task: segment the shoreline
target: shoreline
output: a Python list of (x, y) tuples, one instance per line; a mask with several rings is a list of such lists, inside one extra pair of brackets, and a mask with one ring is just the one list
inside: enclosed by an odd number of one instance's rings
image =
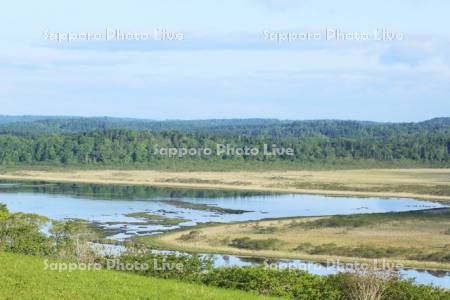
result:
[[(411, 185), (411, 189), (432, 189), (432, 184), (439, 184), (450, 191), (450, 184), (443, 181), (437, 183), (421, 178), (422, 174), (431, 174), (437, 177), (442, 175), (450, 177), (450, 169), (396, 169), (390, 170), (370, 169), (372, 170), (320, 171), (287, 171), (283, 172), (277, 171), (255, 172), (242, 171), (230, 172), (176, 172), (154, 171), (102, 170), (78, 170), (68, 171), (64, 170), (50, 171), (21, 170), (0, 172), (0, 179), (23, 181), (45, 181), (50, 182), (142, 186), (149, 186), (188, 189), (221, 190), (252, 192), (266, 192), (294, 194), (305, 194), (344, 197), (370, 197), (393, 198), (408, 198), (441, 202), (450, 202), (450, 195), (437, 195), (426, 193), (420, 193), (412, 191), (392, 191), (388, 189), (402, 188), (406, 185)], [(386, 182), (393, 179), (393, 183), (385, 184), (383, 174), (387, 177)], [(318, 188), (302, 188), (302, 185), (316, 186)], [(373, 192), (369, 189), (378, 189)], [(409, 179), (413, 176), (418, 178)]]
[[(158, 250), (179, 251), (189, 253), (203, 253), (207, 254), (230, 255), (236, 256), (242, 258), (259, 259), (291, 260), (302, 260), (306, 262), (317, 263), (322, 264), (331, 261), (335, 262), (336, 261), (340, 264), (344, 264), (348, 263), (353, 264), (357, 263), (361, 264), (366, 263), (370, 263), (374, 261), (383, 261), (383, 259), (376, 259), (344, 257), (339, 256), (323, 255), (324, 257), (309, 255), (294, 255), (290, 256), (282, 255), (273, 255), (240, 253), (239, 251), (232, 251), (226, 250), (222, 251), (218, 251), (211, 249), (197, 248), (193, 247), (191, 248), (187, 247), (175, 246), (172, 244), (159, 240), (159, 239), (174, 233), (172, 232), (168, 232), (160, 235), (155, 235), (156, 238), (152, 241), (158, 240), (156, 245), (152, 245)], [(439, 263), (433, 262), (426, 262), (432, 266), (427, 266), (423, 263), (419, 261), (397, 260), (384, 259), (385, 264), (401, 264), (401, 269), (411, 269), (430, 272), (436, 271), (437, 272), (450, 272), (450, 266), (439, 266)]]
[(136, 240), (147, 246), (162, 250), (179, 251), (191, 253), (201, 253), (212, 254), (231, 255), (244, 258), (290, 260), (303, 260), (309, 262), (318, 263), (339, 262), (343, 264), (349, 263), (353, 264), (358, 263), (372, 263), (375, 261), (382, 261), (392, 264), (400, 264), (402, 269), (412, 269), (426, 271), (435, 271), (450, 272), (450, 263), (441, 263), (433, 261), (425, 261), (402, 259), (349, 257), (323, 254), (324, 255), (317, 255), (297, 253), (297, 254), (265, 250), (262, 250), (258, 253), (252, 250), (242, 249), (233, 249), (221, 247), (203, 247), (200, 245), (184, 245), (182, 241), (178, 243), (173, 240), (184, 234), (187, 234), (192, 231), (198, 231), (215, 228), (248, 225), (259, 223), (287, 221), (293, 220), (304, 219), (320, 218), (321, 216), (308, 217), (293, 217), (271, 218), (265, 219), (225, 223), (203, 224), (199, 224), (195, 226), (180, 228), (156, 235), (137, 237)]

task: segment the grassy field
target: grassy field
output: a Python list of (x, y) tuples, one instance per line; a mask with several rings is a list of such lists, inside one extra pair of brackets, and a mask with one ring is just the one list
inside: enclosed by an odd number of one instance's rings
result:
[(443, 269), (450, 270), (450, 209), (435, 209), (426, 211), (416, 212), (324, 217), (295, 218), (247, 222), (231, 224), (206, 226), (195, 229), (178, 231), (154, 237), (143, 237), (139, 240), (161, 247), (190, 251), (224, 253), (249, 256), (294, 258), (324, 261), (337, 259), (343, 262), (363, 261), (368, 262), (378, 259), (384, 259), (406, 266), (433, 269)]
[(54, 169), (45, 171), (41, 170), (7, 170), (0, 171), (0, 179), (29, 180), (42, 180), (56, 182), (92, 183), (105, 184), (142, 185), (170, 187), (208, 189), (217, 189), (276, 192), (301, 193), (348, 196), (404, 197), (444, 201), (450, 201), (450, 169), (372, 169), (321, 171), (257, 171), (215, 172), (177, 172), (133, 170), (74, 170)]
[(30, 299), (34, 300), (43, 299), (143, 299), (252, 299), (276, 299), (238, 291), (213, 288), (165, 279), (158, 279), (112, 271), (101, 270), (62, 272), (45, 270), (43, 258), (26, 256), (15, 254), (7, 254), (0, 251), (0, 261), (2, 269), (0, 273), (0, 299)]

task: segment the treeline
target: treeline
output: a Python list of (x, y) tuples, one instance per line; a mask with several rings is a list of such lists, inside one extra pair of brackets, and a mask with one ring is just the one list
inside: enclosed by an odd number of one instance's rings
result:
[(48, 134), (57, 134), (75, 132), (86, 132), (100, 130), (119, 129), (164, 132), (175, 131), (187, 134), (202, 134), (207, 135), (212, 134), (230, 137), (242, 136), (247, 137), (272, 138), (276, 139), (314, 137), (323, 136), (331, 138), (345, 137), (350, 138), (366, 137), (381, 138), (417, 134), (450, 133), (450, 118), (439, 118), (417, 123), (379, 123), (359, 121), (324, 120), (302, 121), (267, 119), (222, 119), (200, 120), (176, 120), (160, 121), (136, 119), (105, 118), (57, 117), (10, 117), (0, 116), (0, 134), (9, 134), (25, 136)]
[[(349, 128), (347, 133), (335, 132), (302, 136), (295, 133), (288, 135), (266, 134), (263, 130), (254, 135), (239, 134), (233, 135), (222, 134), (214, 132), (186, 133), (174, 131), (154, 131), (142, 130), (110, 129), (81, 132), (30, 135), (0, 134), (0, 164), (18, 164), (41, 163), (73, 165), (129, 165), (164, 160), (240, 161), (264, 161), (323, 162), (363, 160), (427, 162), (437, 163), (448, 167), (450, 147), (450, 135), (445, 126), (438, 126), (433, 129), (423, 127), (409, 132), (396, 129), (396, 125), (383, 133), (353, 134)], [(272, 144), (282, 147), (294, 149), (294, 155), (267, 156), (262, 151), (257, 155), (242, 156), (229, 154), (215, 155), (200, 155), (171, 158), (155, 152), (155, 148), (209, 148), (216, 149), (217, 144), (228, 144), (234, 148), (252, 147), (262, 149), (266, 143), (270, 149)]]
[(186, 133), (210, 133), (212, 132), (226, 134), (246, 134), (246, 131), (250, 131), (259, 130), (264, 127), (278, 126), (290, 123), (294, 121), (282, 121), (274, 119), (221, 119), (199, 120), (174, 120), (160, 121), (141, 119), (113, 118), (109, 117), (53, 117), (25, 116), (21, 117), (5, 116), (0, 116), (0, 134), (30, 135), (47, 134), (55, 134), (71, 132), (85, 132), (98, 130), (117, 129), (122, 129), (142, 131), (147, 130), (162, 132), (163, 131), (176, 131)]

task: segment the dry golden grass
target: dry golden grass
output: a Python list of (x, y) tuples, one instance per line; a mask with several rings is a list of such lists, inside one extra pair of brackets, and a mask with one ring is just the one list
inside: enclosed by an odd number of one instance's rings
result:
[[(411, 259), (407, 256), (416, 252), (430, 253), (450, 247), (450, 218), (433, 219), (408, 217), (397, 220), (394, 214), (390, 220), (354, 228), (346, 227), (330, 227), (307, 229), (301, 226), (292, 225), (330, 217), (320, 217), (296, 218), (248, 222), (222, 225), (216, 225), (195, 229), (200, 233), (197, 238), (187, 240), (179, 238), (189, 233), (192, 229), (165, 234), (161, 236), (149, 238), (149, 242), (168, 248), (191, 251), (222, 253), (251, 256), (308, 259), (318, 261), (337, 259), (341, 261), (372, 261), (372, 259), (330, 255), (312, 255), (295, 249), (299, 244), (310, 243), (315, 246), (333, 243), (340, 247), (354, 247), (364, 245), (376, 248), (382, 248), (397, 247), (409, 249), (407, 253), (388, 258), (386, 259), (407, 266), (434, 269), (443, 269), (450, 270), (450, 263), (445, 263), (430, 261), (419, 261)], [(256, 250), (235, 248), (230, 246), (232, 239), (247, 237), (257, 240), (274, 238), (281, 242), (276, 250)], [(275, 232), (262, 234), (256, 230), (266, 228), (275, 228)], [(147, 238), (143, 238), (144, 243)]]
[(173, 172), (129, 170), (84, 170), (38, 171), (32, 170), (6, 171), (0, 172), (0, 179), (31, 180), (39, 180), (64, 182), (136, 185), (144, 185), (185, 188), (216, 189), (242, 190), (249, 191), (262, 191), (317, 194), (347, 196), (345, 195), (364, 196), (395, 197), (402, 197), (450, 201), (450, 169), (370, 169), (366, 170), (307, 171), (278, 171), (256, 172), (243, 171), (231, 172)]

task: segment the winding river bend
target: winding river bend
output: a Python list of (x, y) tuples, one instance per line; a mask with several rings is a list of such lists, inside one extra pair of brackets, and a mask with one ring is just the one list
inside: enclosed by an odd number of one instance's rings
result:
[[(122, 240), (133, 236), (156, 234), (176, 228), (208, 222), (230, 222), (289, 217), (363, 213), (397, 212), (444, 207), (439, 203), (412, 199), (390, 198), (372, 198), (338, 197), (307, 195), (277, 194), (221, 191), (185, 190), (137, 186), (120, 186), (46, 183), (42, 182), (14, 182), (0, 181), (0, 202), (5, 203), (10, 211), (36, 213), (56, 220), (73, 219), (81, 219), (93, 222), (109, 233), (109, 239)], [(435, 285), (450, 288), (450, 272), (440, 271), (424, 271), (412, 269), (401, 269), (400, 274), (404, 277), (414, 277), (417, 283), (431, 283)], [(314, 262), (299, 260), (277, 260), (282, 265), (300, 267), (312, 273), (323, 275), (342, 271), (344, 267), (339, 265), (329, 266)], [(263, 263), (261, 259), (253, 259), (227, 255), (215, 254), (213, 258), (217, 266), (230, 265), (250, 265)], [(142, 221), (142, 214), (182, 220), (173, 224), (156, 224)]]

